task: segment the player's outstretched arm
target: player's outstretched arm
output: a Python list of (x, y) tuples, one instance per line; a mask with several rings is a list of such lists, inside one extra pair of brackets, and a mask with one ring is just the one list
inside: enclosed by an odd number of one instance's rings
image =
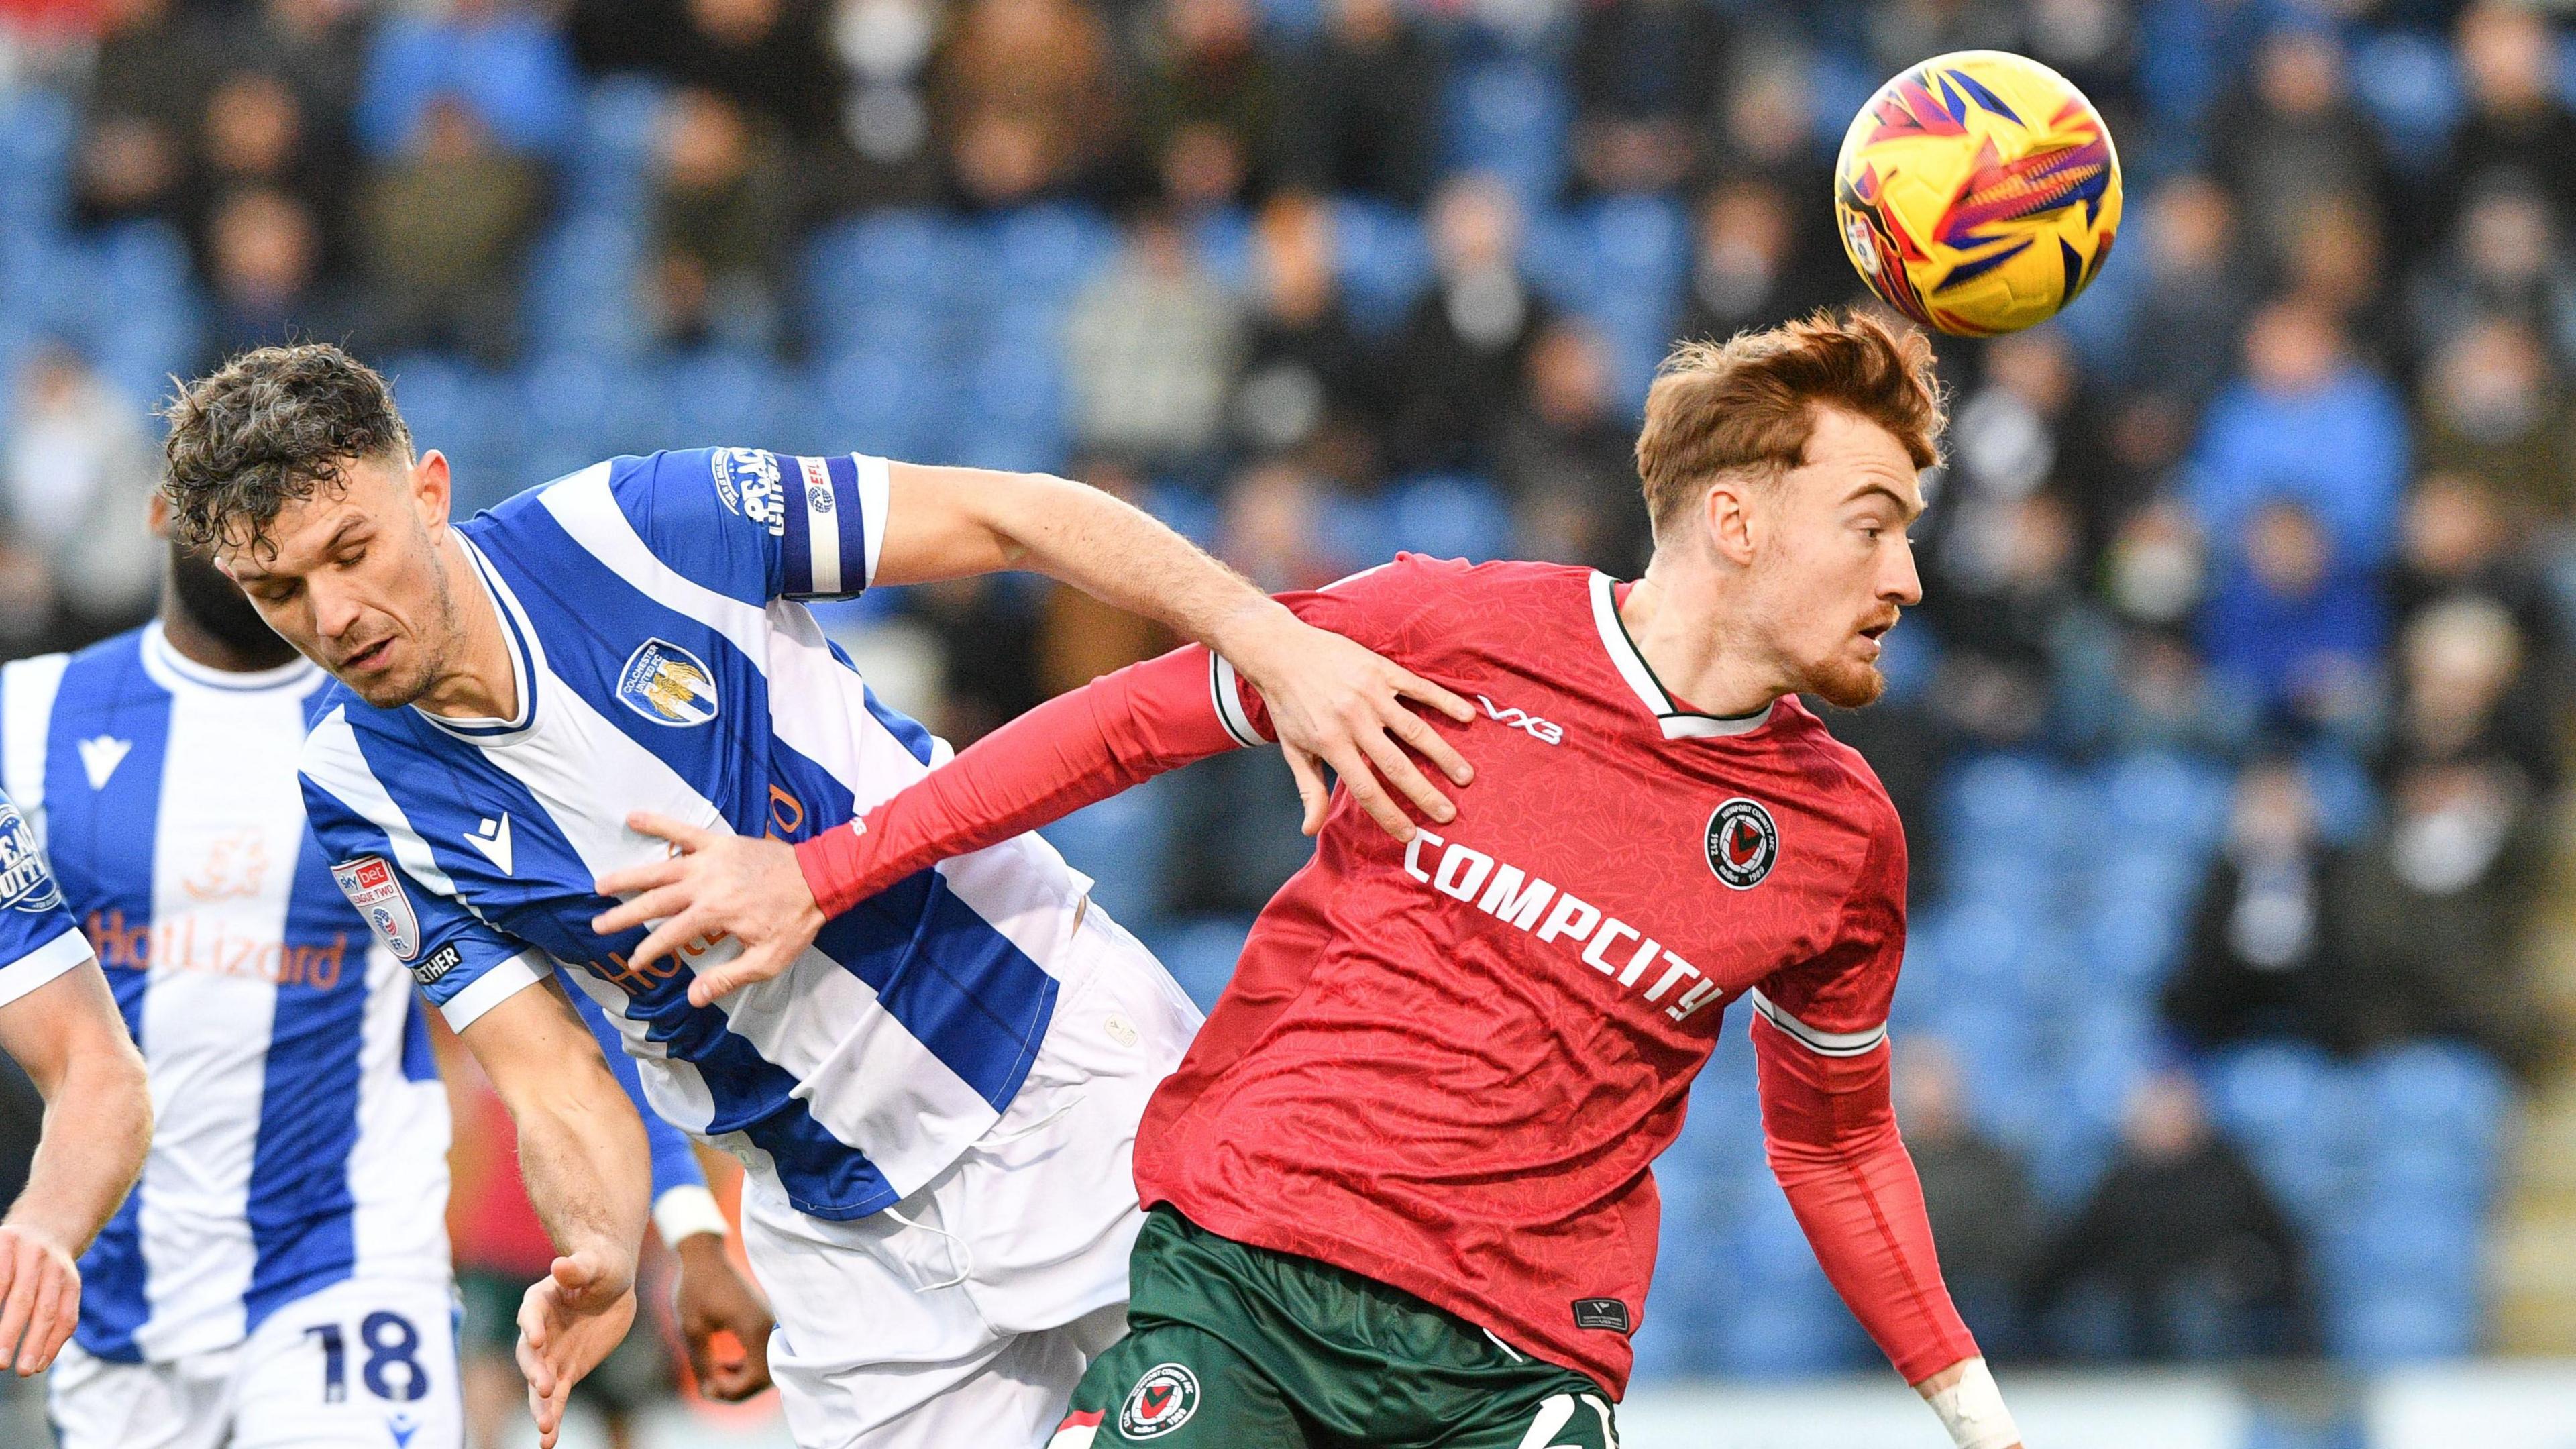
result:
[(0, 1008), (0, 1046), (23, 1067), (46, 1101), (42, 1133), (25, 1188), (0, 1225), (0, 1355), (14, 1352), (13, 1367), (23, 1377), (48, 1367), (77, 1324), (81, 1282), (75, 1261), (121, 1204), (142, 1168), (151, 1137), (152, 1115), (145, 1069), (97, 964), (88, 960)]
[[(1113, 673), (1049, 701), (992, 733), (847, 828), (830, 830), (797, 845), (698, 829), (646, 813), (629, 817), (630, 828), (666, 839), (677, 848), (673, 857), (603, 877), (599, 893), (626, 899), (592, 923), (605, 936), (660, 921), (628, 958), (640, 968), (695, 938), (733, 934), (745, 948), (733, 960), (698, 971), (689, 988), (698, 1005), (783, 971), (834, 915), (941, 859), (992, 845), (1191, 761), (1258, 742), (1268, 718), (1261, 697), (1245, 695), (1204, 648), (1191, 647)], [(1234, 693), (1232, 723), (1218, 714), (1219, 691)]]
[(1410, 744), (1461, 785), (1471, 779), (1467, 764), (1402, 703), (1410, 698), (1466, 723), (1475, 717), (1467, 701), (1347, 639), (1304, 623), (1285, 607), (1140, 510), (1087, 485), (1047, 475), (893, 464), (877, 583), (917, 582), (1016, 568), (1042, 572), (1118, 607), (1159, 620), (1229, 660), (1267, 699), (1282, 748), (1298, 780), (1309, 835), (1322, 825), (1329, 793), (1317, 761), (1330, 765), (1361, 807), (1398, 841), (1411, 840), (1414, 828), (1390, 789), (1437, 823), (1454, 817), (1448, 798), (1405, 755)]
[(648, 1215), (651, 1182), (648, 1145), (642, 1125), (587, 1028), (554, 982), (520, 990), (483, 1012), (459, 1033), (513, 1116), (518, 1132), (522, 1175), (530, 1198), (560, 1253), (545, 1278), (526, 1291), (518, 1316), (518, 1361), (529, 1382), (530, 1407), (545, 1449), (555, 1445), (570, 1388), (620, 1343), (634, 1317), (636, 1260)]
[[(1882, 1032), (1859, 1034), (1820, 1032), (1767, 1001), (1759, 1000), (1751, 1029), (1756, 1045), (1767, 1157), (1829, 1281), (1892, 1363), (1942, 1419), (1960, 1449), (2020, 1449), (2020, 1436), (1973, 1338), (1959, 1317), (1942, 1280), (1917, 1175), (1898, 1132), (1889, 1087), (1889, 1047)], [(1876, 1035), (1872, 1044), (1847, 1039), (1854, 1035)]]

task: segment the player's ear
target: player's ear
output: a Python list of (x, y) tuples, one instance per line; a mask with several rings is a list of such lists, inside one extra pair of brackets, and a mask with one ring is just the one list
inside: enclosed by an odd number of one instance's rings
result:
[(434, 534), (450, 520), (452, 506), (452, 477), (449, 462), (439, 450), (431, 449), (424, 453), (411, 465), (408, 475), (410, 491), (423, 526)]
[(169, 504), (166, 495), (156, 488), (151, 494), (147, 507), (147, 525), (151, 534), (157, 538), (167, 539), (170, 519)]
[(1739, 476), (1729, 475), (1720, 477), (1704, 494), (1698, 518), (1709, 546), (1720, 559), (1739, 567), (1749, 566), (1753, 560), (1755, 524), (1751, 480)]

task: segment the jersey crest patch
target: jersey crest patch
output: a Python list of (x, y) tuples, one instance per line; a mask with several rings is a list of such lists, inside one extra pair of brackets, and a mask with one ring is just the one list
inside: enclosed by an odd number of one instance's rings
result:
[(1165, 1362), (1148, 1369), (1139, 1379), (1120, 1408), (1119, 1431), (1130, 1440), (1153, 1439), (1178, 1430), (1194, 1416), (1201, 1399), (1200, 1385), (1193, 1372), (1181, 1363)]
[(777, 458), (764, 450), (744, 448), (719, 448), (710, 453), (714, 488), (721, 503), (732, 512), (766, 528), (774, 538), (784, 533), (784, 492)]
[(1721, 882), (1736, 890), (1751, 889), (1767, 876), (1778, 858), (1780, 836), (1772, 817), (1761, 803), (1741, 796), (1722, 802), (1711, 816), (1705, 832), (1705, 850), (1711, 868)]
[(638, 647), (621, 671), (616, 688), (617, 698), (635, 713), (655, 723), (673, 727), (691, 727), (709, 723), (717, 717), (720, 707), (715, 683), (708, 667), (688, 650), (654, 637)]
[(0, 800), (0, 907), (36, 915), (63, 907), (65, 901), (37, 846), (31, 825), (13, 805)]
[(355, 909), (368, 921), (378, 938), (399, 961), (409, 963), (419, 952), (421, 941), (416, 914), (402, 883), (400, 873), (383, 857), (369, 855), (332, 867), (333, 879)]

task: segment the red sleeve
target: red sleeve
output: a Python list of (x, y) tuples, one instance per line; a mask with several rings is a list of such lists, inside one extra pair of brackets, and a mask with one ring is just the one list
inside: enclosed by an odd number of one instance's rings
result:
[(1125, 668), (1047, 702), (983, 738), (944, 766), (875, 807), (849, 828), (828, 830), (796, 846), (799, 866), (825, 915), (833, 916), (935, 862), (997, 843), (1187, 763), (1266, 738), (1267, 718), (1256, 693), (1204, 647), (1192, 646)]
[(1903, 857), (1891, 818), (1846, 910), (1835, 948), (1823, 958), (1777, 974), (1751, 995), (1767, 1157), (1829, 1281), (1908, 1384), (1978, 1353), (1943, 1283), (1917, 1175), (1899, 1134), (1890, 1097), (1890, 1051), (1883, 1026), (1903, 949)]
[[(938, 861), (994, 844), (1197, 759), (1266, 741), (1272, 732), (1260, 696), (1222, 659), (1193, 645), (1100, 678), (1015, 719), (852, 824), (812, 837), (796, 846), (800, 868), (827, 917)], [(1401, 555), (1396, 561), (1317, 590), (1279, 596), (1298, 617), (1387, 654), (1398, 652), (1411, 622), (1440, 598), (1465, 565)]]

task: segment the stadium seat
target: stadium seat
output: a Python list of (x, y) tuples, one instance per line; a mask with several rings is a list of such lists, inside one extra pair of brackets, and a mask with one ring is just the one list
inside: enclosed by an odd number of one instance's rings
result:
[(2206, 1075), (2211, 1107), (2218, 1124), (2236, 1139), (2293, 1216), (2312, 1227), (2330, 1220), (2336, 1205), (2346, 1199), (2351, 1181), (2351, 1134), (2358, 1128), (2348, 1077), (2318, 1048), (2278, 1041), (2238, 1047), (2216, 1057)]
[(933, 459), (948, 452), (948, 430), (954, 419), (954, 381), (922, 356), (864, 345), (829, 362), (816, 381), (817, 405), (843, 447), (897, 457)]
[(0, 233), (14, 229), (49, 235), (63, 225), (72, 149), (78, 132), (79, 108), (67, 94), (49, 87), (22, 86), (0, 92)]
[(1164, 908), (1160, 887), (1173, 838), (1175, 777), (1164, 774), (1080, 810), (1044, 828), (1041, 833), (1074, 868), (1092, 877), (1091, 899), (1131, 931), (1149, 939), (1161, 929)]
[(1534, 209), (1553, 197), (1561, 183), (1572, 104), (1561, 80), (1540, 62), (1513, 56), (1460, 65), (1449, 78), (1446, 102), (1449, 158), (1455, 169), (1493, 174), (1512, 186), (1527, 208)]
[(2418, 165), (2438, 160), (2464, 107), (2461, 79), (2449, 45), (2439, 35), (2389, 30), (2361, 40), (2350, 60), (2349, 73), (2359, 100), (2378, 123), (2392, 150), (2405, 162)]
[(1375, 522), (1380, 534), (1376, 546), (1355, 552), (1354, 557), (1375, 562), (1405, 549), (1439, 558), (1461, 558), (1481, 562), (1506, 556), (1511, 548), (1512, 528), (1509, 510), (1488, 481), (1471, 475), (1434, 475), (1411, 479), (1395, 485), (1383, 499)]
[(668, 446), (772, 446), (779, 400), (791, 387), (790, 379), (765, 356), (733, 350), (710, 349), (676, 356), (660, 369), (659, 389), (668, 402)]
[(1402, 210), (1370, 198), (1345, 195), (1332, 201), (1336, 265), (1347, 309), (1363, 329), (1382, 332), (1396, 327), (1413, 301), (1430, 283), (1434, 271), (1427, 240), (1417, 219)]
[(1112, 258), (1119, 244), (1116, 229), (1093, 209), (1066, 203), (1027, 207), (1004, 214), (990, 222), (986, 248), (992, 260), (988, 291), (993, 301), (1004, 303), (1034, 301), (1062, 306)]

